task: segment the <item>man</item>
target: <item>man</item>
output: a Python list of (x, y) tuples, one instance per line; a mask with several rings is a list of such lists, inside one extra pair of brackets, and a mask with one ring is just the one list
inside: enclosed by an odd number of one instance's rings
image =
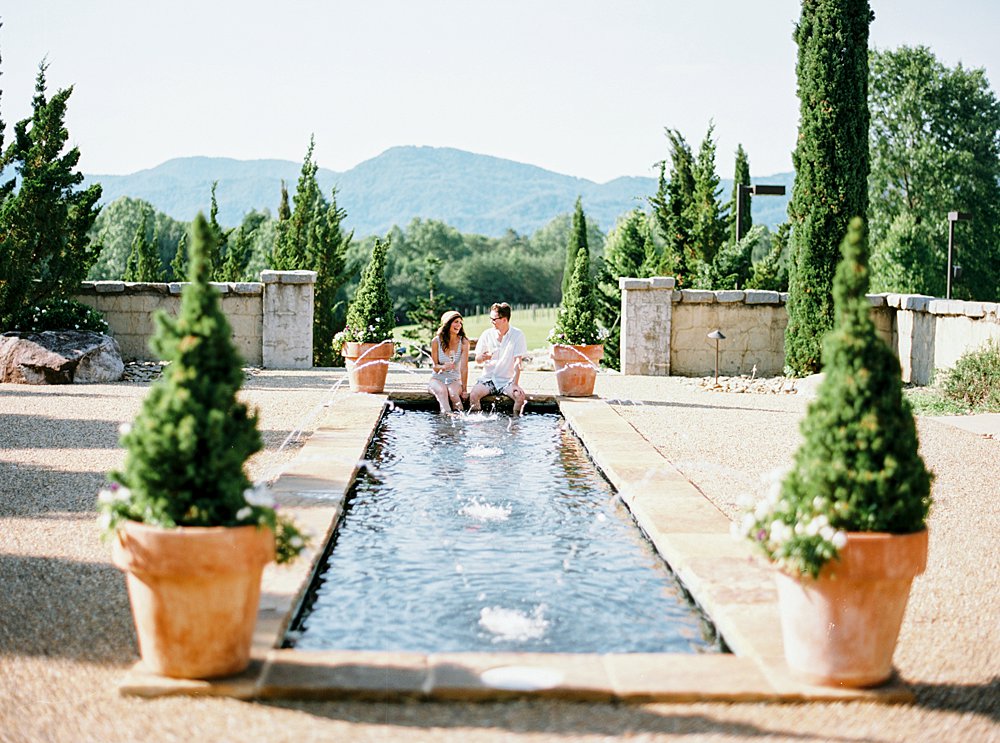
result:
[(525, 393), (518, 383), (522, 358), (527, 355), (527, 345), (525, 335), (521, 330), (510, 325), (511, 307), (507, 302), (493, 304), (490, 309), (491, 328), (482, 333), (477, 342), (475, 350), (476, 363), (484, 366), (484, 372), (470, 392), (470, 412), (479, 411), (482, 398), (488, 395), (503, 395), (513, 399), (513, 415), (519, 415), (526, 400)]

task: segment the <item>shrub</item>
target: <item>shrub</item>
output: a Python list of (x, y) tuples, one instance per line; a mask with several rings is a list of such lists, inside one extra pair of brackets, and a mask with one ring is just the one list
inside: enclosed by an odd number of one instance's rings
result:
[(37, 332), (52, 330), (76, 330), (106, 333), (108, 329), (108, 323), (98, 310), (75, 300), (63, 298), (44, 300), (17, 315), (12, 324), (13, 330)]
[(803, 441), (788, 475), (760, 502), (752, 504), (734, 531), (750, 539), (769, 558), (787, 570), (816, 577), (827, 560), (835, 558), (845, 541), (844, 532), (914, 533), (924, 529), (930, 503), (931, 476), (920, 457), (915, 424), (909, 403), (903, 396), (898, 359), (877, 335), (869, 314), (866, 236), (861, 218), (852, 221), (841, 249), (843, 256), (834, 280), (835, 326), (823, 341), (824, 379), (802, 423)]
[(567, 291), (563, 296), (554, 327), (548, 339), (551, 344), (588, 345), (601, 343), (601, 334), (597, 321), (597, 304), (594, 285), (590, 273), (589, 251), (585, 248), (581, 248), (577, 255), (571, 280)]
[(392, 338), (395, 327), (395, 321), (392, 301), (386, 280), (386, 269), (387, 253), (390, 246), (390, 238), (383, 240), (375, 239), (370, 260), (363, 272), (358, 288), (348, 307), (346, 318), (346, 328), (334, 336), (333, 349), (339, 352), (345, 342), (370, 343), (378, 343)]
[(991, 339), (980, 349), (963, 354), (952, 368), (943, 375), (941, 386), (945, 396), (974, 410), (1000, 412), (1000, 344)]
[(180, 312), (176, 320), (162, 311), (155, 316), (156, 332), (151, 342), (152, 350), (170, 362), (161, 378), (153, 385), (132, 425), (121, 436), (126, 452), (123, 470), (111, 473), (112, 486), (102, 491), (97, 500), (107, 534), (113, 533), (120, 521), (132, 520), (164, 528), (183, 526), (265, 526), (275, 531), (278, 562), (293, 559), (304, 546), (302, 537), (293, 523), (277, 515), (266, 488), (252, 488), (243, 466), (248, 458), (263, 447), (256, 416), (236, 397), (243, 380), (242, 362), (232, 342), (230, 327), (221, 309), (217, 289), (210, 287), (206, 249), (212, 237), (207, 221), (199, 214), (192, 226), (189, 284), (183, 289)]

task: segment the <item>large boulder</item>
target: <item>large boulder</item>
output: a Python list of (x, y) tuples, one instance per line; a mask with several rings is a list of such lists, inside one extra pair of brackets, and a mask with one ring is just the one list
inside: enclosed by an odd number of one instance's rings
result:
[(0, 335), (0, 382), (38, 384), (98, 383), (117, 381), (122, 378), (124, 367), (119, 346), (114, 338), (94, 331), (8, 332)]

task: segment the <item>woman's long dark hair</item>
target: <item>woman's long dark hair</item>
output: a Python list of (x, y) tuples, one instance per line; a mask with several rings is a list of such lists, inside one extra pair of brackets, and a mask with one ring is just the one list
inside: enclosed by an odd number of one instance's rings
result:
[[(451, 325), (457, 320), (463, 320), (462, 315), (457, 315), (440, 328), (438, 334), (439, 343), (441, 347), (445, 352), (449, 351), (450, 331)], [(459, 349), (461, 347), (463, 340), (467, 338), (464, 328), (464, 320), (463, 325), (459, 332)]]

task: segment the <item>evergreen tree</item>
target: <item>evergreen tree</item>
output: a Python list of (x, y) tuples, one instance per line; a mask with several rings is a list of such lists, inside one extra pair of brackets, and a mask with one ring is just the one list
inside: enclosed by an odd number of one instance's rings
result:
[(210, 280), (221, 281), (223, 264), (228, 247), (228, 240), (233, 230), (224, 230), (217, 220), (218, 208), (216, 193), (218, 181), (212, 183), (211, 194), (211, 205), (209, 226), (213, 240), (208, 246), (208, 252), (206, 258), (209, 269)]
[(317, 275), (314, 291), (314, 328), (313, 332), (314, 364), (321, 366), (332, 366), (339, 356), (339, 350), (333, 348), (332, 341), (335, 334), (344, 325), (337, 313), (337, 295), (346, 278), (346, 254), (354, 233), (345, 234), (342, 223), (346, 216), (346, 211), (338, 207), (336, 199), (337, 191), (333, 188), (329, 204), (320, 196), (315, 226), (308, 244), (307, 256), (311, 270), (316, 271)]
[(424, 282), (426, 293), (417, 300), (414, 307), (407, 314), (408, 319), (417, 326), (414, 330), (404, 333), (405, 337), (413, 340), (422, 346), (429, 346), (438, 327), (442, 314), (452, 306), (453, 298), (439, 289), (438, 282), (438, 275), (443, 264), (442, 260), (436, 255), (428, 254), (425, 259)]
[(157, 247), (159, 234), (155, 232), (152, 240), (148, 239), (149, 219), (150, 214), (147, 210), (143, 215), (142, 220), (134, 236), (123, 277), (123, 281), (142, 282), (160, 282), (164, 280), (165, 275)]
[(833, 325), (834, 309), (831, 289), (839, 255), (839, 246), (847, 230), (848, 219), (868, 213), (867, 183), (869, 172), (868, 127), (868, 36), (872, 14), (867, 0), (811, 0), (803, 3), (800, 20), (793, 35), (798, 46), (797, 76), (800, 107), (799, 137), (792, 159), (796, 172), (789, 212), (792, 228), (789, 273), (788, 324), (785, 337), (785, 366), (791, 373), (802, 376), (818, 372), (821, 367), (821, 339)]
[[(734, 182), (730, 201), (727, 206), (730, 229), (734, 243), (738, 238), (738, 226), (736, 222), (737, 214), (742, 214), (742, 219), (745, 235), (753, 225), (751, 206), (752, 199), (749, 193), (741, 193), (740, 186), (751, 186), (751, 179), (748, 159), (741, 143), (737, 148), (734, 170)], [(742, 204), (738, 203), (742, 197)]]
[(286, 216), (288, 211), (287, 192), (282, 183), (282, 204), (279, 208), (279, 236), (274, 250), (272, 267), (276, 270), (286, 271), (293, 270), (311, 270), (309, 258), (309, 247), (310, 237), (317, 221), (317, 216), (322, 198), (316, 175), (319, 166), (313, 161), (314, 139), (312, 136), (301, 169), (294, 200), (294, 210)]
[(771, 246), (769, 252), (758, 261), (753, 264), (751, 275), (746, 285), (746, 289), (754, 289), (787, 292), (788, 288), (788, 237), (790, 225), (786, 222), (779, 225), (777, 230), (771, 239)]
[(364, 343), (379, 343), (391, 338), (395, 327), (392, 298), (389, 293), (386, 278), (387, 253), (391, 245), (391, 238), (387, 237), (384, 241), (375, 237), (370, 259), (363, 271), (359, 285), (347, 309), (346, 324), (343, 334), (344, 341)]
[(250, 251), (253, 229), (244, 222), (227, 241), (227, 248), (224, 260), (220, 269), (217, 273), (217, 280), (223, 282), (239, 282), (244, 280), (245, 269), (250, 256)]
[(712, 137), (715, 124), (710, 122), (708, 129), (693, 165), (694, 190), (690, 221), (692, 247), (702, 263), (711, 263), (719, 250), (726, 241), (727, 229), (727, 217), (721, 210), (719, 200), (721, 190), (715, 164), (716, 145)]
[(752, 254), (762, 243), (766, 245), (767, 233), (763, 226), (758, 225), (750, 230), (740, 241), (727, 243), (720, 249), (711, 264), (705, 264), (698, 283), (699, 288), (718, 290), (745, 289), (752, 272)]
[(575, 206), (572, 223), (572, 230), (566, 250), (566, 260), (561, 287), (563, 296), (567, 291), (570, 284), (575, 266), (577, 254), (582, 250), (589, 252), (586, 221), (582, 206), (582, 198), (578, 197)]
[(670, 156), (671, 168), (669, 180), (665, 180), (665, 163), (661, 163), (657, 195), (649, 199), (656, 224), (664, 241), (661, 257), (655, 273), (675, 277), (678, 288), (690, 286), (697, 267), (697, 259), (693, 251), (691, 216), (695, 187), (693, 169), (693, 159), (690, 147), (678, 130), (664, 129), (670, 143)]
[(82, 191), (74, 190), (84, 179), (83, 174), (75, 171), (80, 155), (78, 148), (65, 149), (69, 134), (64, 123), (71, 87), (59, 91), (48, 100), (46, 96), (46, 65), (42, 64), (37, 75), (31, 117), (15, 124), (14, 140), (0, 158), (0, 170), (13, 165), (20, 179), (20, 186), (15, 195), (9, 183), (0, 188), (0, 314), (0, 328), (8, 326), (11, 320), (30, 305), (57, 298), (66, 298), (75, 293), (100, 251), (100, 246), (91, 242), (88, 233), (100, 211), (101, 186), (96, 184)]
[(620, 369), (621, 304), (621, 291), (618, 280), (622, 277), (632, 277), (639, 278), (652, 276), (657, 258), (649, 218), (641, 209), (635, 209), (619, 220), (606, 241), (603, 265), (598, 273), (596, 296), (599, 319), (603, 327), (608, 329), (608, 335), (604, 342), (605, 349), (604, 362), (609, 368)]
[(589, 250), (584, 248), (578, 251), (573, 273), (567, 291), (563, 296), (554, 327), (549, 337), (550, 343), (572, 345), (590, 345), (602, 342), (597, 318), (598, 314), (597, 301), (590, 266)]
[(178, 241), (174, 258), (171, 262), (170, 266), (174, 282), (183, 282), (188, 280), (188, 237), (186, 232), (183, 233)]
[(125, 517), (164, 527), (236, 525), (243, 519), (237, 514), (248, 505), (243, 492), (251, 485), (243, 466), (248, 457), (263, 448), (256, 417), (236, 395), (243, 382), (242, 361), (232, 342), (230, 325), (221, 309), (217, 290), (209, 285), (208, 255), (217, 238), (201, 213), (193, 223), (190, 262), (192, 283), (183, 290), (180, 313), (175, 319), (161, 311), (155, 316), (156, 330), (150, 346), (160, 358), (170, 361), (161, 380), (152, 386), (132, 426), (121, 440), (127, 451), (123, 471), (112, 476), (132, 492)]

